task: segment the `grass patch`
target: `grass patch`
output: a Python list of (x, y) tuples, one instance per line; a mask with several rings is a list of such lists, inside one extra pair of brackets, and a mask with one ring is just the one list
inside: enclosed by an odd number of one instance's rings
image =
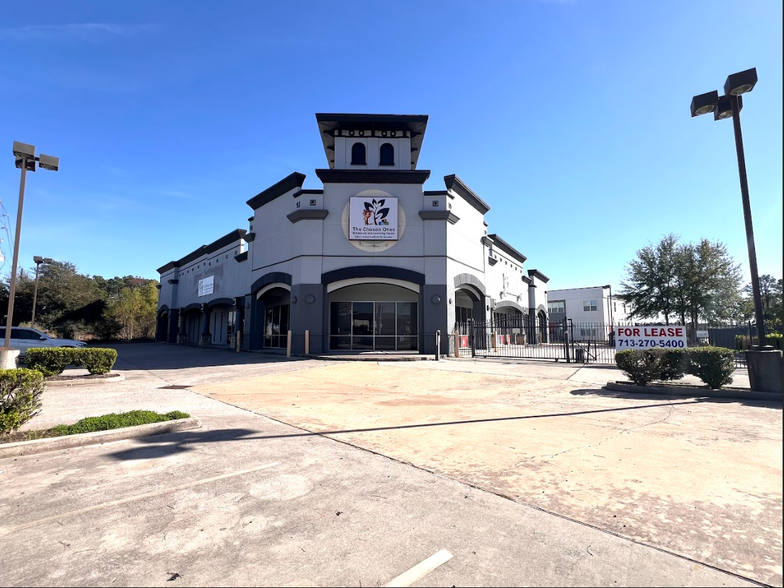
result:
[(157, 413), (153, 411), (136, 410), (123, 413), (112, 413), (95, 417), (87, 417), (71, 425), (59, 425), (46, 430), (20, 432), (12, 435), (3, 441), (9, 442), (39, 439), (108, 430), (180, 419), (189, 418), (189, 414), (178, 411), (172, 411), (165, 414)]

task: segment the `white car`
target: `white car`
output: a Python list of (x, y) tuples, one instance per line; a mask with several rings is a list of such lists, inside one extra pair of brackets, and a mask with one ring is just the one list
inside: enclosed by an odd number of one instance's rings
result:
[[(86, 347), (86, 343), (70, 339), (63, 339), (53, 338), (36, 329), (27, 327), (12, 327), (11, 332), (10, 349), (20, 349), (20, 357), (23, 357), (29, 348), (46, 347), (70, 347), (75, 348)], [(0, 346), (4, 344), (6, 332), (6, 327), (0, 327)]]

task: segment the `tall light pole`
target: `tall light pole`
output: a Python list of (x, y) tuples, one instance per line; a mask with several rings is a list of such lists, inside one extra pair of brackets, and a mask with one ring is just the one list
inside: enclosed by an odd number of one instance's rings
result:
[[(13, 322), (13, 311), (17, 277), (18, 255), (21, 238), (21, 231), (25, 184), (27, 171), (36, 172), (36, 161), (42, 169), (58, 171), (59, 165), (59, 158), (46, 155), (35, 156), (35, 146), (14, 141), (13, 146), (16, 167), (21, 169), (21, 174), (17, 218), (9, 293), (9, 297), (3, 351), (10, 351), (10, 341)], [(8, 363), (4, 357), (4, 368)]]
[(781, 393), (784, 386), (784, 365), (782, 361), (782, 352), (765, 345), (765, 326), (761, 298), (746, 169), (740, 121), (740, 112), (743, 105), (742, 94), (752, 91), (758, 80), (756, 67), (728, 76), (724, 86), (724, 96), (719, 96), (717, 90), (692, 97), (691, 112), (692, 117), (714, 112), (714, 120), (733, 118), (733, 123), (747, 242), (754, 303), (758, 344), (746, 353), (749, 378), (752, 390)]
[(37, 295), (39, 275), (39, 268), (42, 263), (51, 264), (54, 260), (51, 258), (44, 258), (40, 256), (34, 256), (34, 261), (36, 265), (36, 269), (34, 290), (34, 294), (32, 311), (31, 326), (35, 328), (35, 319), (37, 304)]
[(692, 97), (691, 112), (692, 117), (713, 112), (716, 121), (732, 117), (733, 122), (741, 191), (752, 285), (758, 341), (758, 348), (765, 346), (765, 329), (764, 316), (762, 307), (752, 220), (748, 188), (747, 176), (740, 121), (740, 114), (743, 104), (741, 95), (751, 91), (758, 81), (756, 67), (730, 75), (725, 82), (723, 96), (719, 96), (717, 90)]
[(606, 285), (602, 288), (609, 288), (609, 302), (610, 326), (610, 334), (614, 334), (613, 306), (611, 285)]

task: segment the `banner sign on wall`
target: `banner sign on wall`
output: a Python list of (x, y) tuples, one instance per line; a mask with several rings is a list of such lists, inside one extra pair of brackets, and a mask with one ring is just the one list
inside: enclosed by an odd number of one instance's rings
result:
[(616, 350), (659, 348), (687, 348), (686, 328), (682, 326), (639, 326), (637, 327), (616, 327)]
[(198, 285), (198, 296), (200, 297), (209, 295), (213, 294), (214, 288), (214, 276), (209, 276), (209, 277), (199, 280)]
[(398, 240), (398, 199), (390, 197), (383, 198), (361, 197), (351, 197), (349, 208), (349, 240)]

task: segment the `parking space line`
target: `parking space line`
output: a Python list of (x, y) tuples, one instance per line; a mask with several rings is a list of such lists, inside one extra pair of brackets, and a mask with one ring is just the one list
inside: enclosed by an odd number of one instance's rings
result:
[(251, 473), (279, 465), (277, 461), (260, 466), (194, 481), (175, 486), (170, 486), (160, 490), (103, 503), (48, 517), (11, 527), (0, 527), (0, 536), (54, 521), (61, 521), (65, 518), (76, 516), (108, 507), (116, 506), (151, 498), (204, 484)]
[(423, 561), (395, 578), (385, 585), (385, 588), (399, 588), (411, 586), (412, 584), (425, 576), (454, 557), (452, 553), (445, 549), (443, 549)]

